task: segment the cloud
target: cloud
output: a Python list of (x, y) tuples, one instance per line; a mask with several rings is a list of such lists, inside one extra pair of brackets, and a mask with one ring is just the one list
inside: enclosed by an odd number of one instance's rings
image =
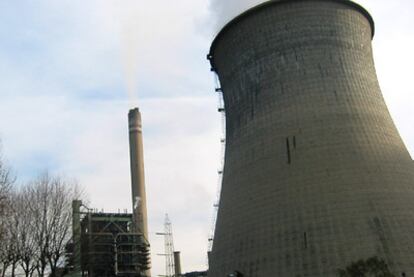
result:
[[(205, 267), (206, 247), (210, 221), (211, 205), (215, 194), (216, 170), (220, 149), (218, 140), (220, 136), (219, 118), (215, 106), (216, 99), (207, 97), (201, 98), (166, 98), (144, 99), (141, 104), (143, 120), (147, 193), (150, 230), (151, 234), (154, 273), (161, 274), (164, 270), (162, 257), (155, 255), (164, 251), (162, 239), (153, 234), (163, 229), (163, 215), (168, 212), (173, 219), (176, 240), (176, 249), (182, 251), (184, 269), (201, 269)], [(0, 124), (8, 132), (3, 133), (6, 153), (18, 172), (21, 181), (29, 180), (39, 172), (48, 168), (54, 173), (62, 173), (79, 179), (91, 201), (91, 207), (115, 212), (126, 209), (131, 210), (130, 178), (127, 123), (127, 101), (95, 101), (93, 111), (89, 110), (87, 105), (69, 101), (48, 100), (42, 99), (21, 101), (19, 110), (15, 110), (16, 104), (11, 102), (7, 110), (3, 109)], [(38, 107), (46, 101), (50, 108), (43, 109)], [(36, 115), (34, 121), (31, 115)]]
[(225, 1), (219, 0), (211, 0), (209, 6), (214, 18), (215, 23), (216, 31), (220, 30), (223, 26), (235, 17), (245, 11), (261, 3), (266, 2), (266, 0), (229, 0)]
[[(216, 118), (215, 101), (208, 98), (193, 99), (189, 98), (167, 99), (169, 98), (145, 99), (141, 102), (144, 140), (147, 196), (153, 259), (158, 274), (163, 272), (163, 259), (155, 254), (164, 252), (162, 239), (153, 234), (162, 230), (164, 214), (168, 212), (173, 219), (177, 250), (181, 250), (183, 254), (183, 268), (198, 269), (196, 265), (204, 265), (211, 207), (215, 193), (216, 172), (212, 166), (216, 164), (219, 151), (218, 139), (220, 132), (219, 126), (211, 118)], [(128, 139), (126, 129), (126, 115), (120, 106), (112, 111), (89, 119), (90, 128), (84, 128), (84, 132), (79, 134), (74, 144), (69, 147), (65, 168), (73, 172), (81, 172), (82, 180), (95, 206), (103, 207), (107, 210), (114, 210), (126, 208), (131, 209), (128, 145)]]
[[(208, 64), (204, 58), (208, 47), (208, 39), (198, 33), (202, 19), (206, 14), (206, 3), (199, 1), (186, 1), (175, 3), (156, 0), (146, 4), (136, 1), (75, 1), (43, 1), (30, 4), (22, 11), (20, 1), (0, 4), (0, 40), (0, 88), (1, 94), (0, 133), (4, 146), (4, 151), (22, 182), (29, 180), (45, 169), (77, 178), (84, 187), (89, 197), (91, 207), (114, 211), (131, 208), (127, 123), (128, 104), (122, 55), (125, 50), (123, 30), (130, 27), (129, 35), (135, 36), (131, 51), (136, 47), (137, 79), (136, 91), (143, 116), (148, 205), (153, 243), (153, 275), (164, 274), (164, 262), (154, 254), (163, 252), (163, 243), (157, 248), (158, 239), (152, 234), (163, 228), (163, 214), (168, 211), (176, 221), (177, 249), (183, 252), (183, 268), (204, 269), (210, 210), (216, 179), (216, 165), (219, 159), (219, 122)], [(185, 243), (180, 243), (180, 232), (187, 236)]]

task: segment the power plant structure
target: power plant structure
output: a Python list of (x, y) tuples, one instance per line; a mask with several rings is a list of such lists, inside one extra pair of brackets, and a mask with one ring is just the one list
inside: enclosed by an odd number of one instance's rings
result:
[(90, 276), (97, 277), (113, 277), (117, 276), (132, 277), (148, 277), (145, 273), (149, 268), (150, 264), (149, 243), (143, 241), (142, 234), (135, 232), (133, 228), (134, 221), (133, 214), (127, 213), (105, 213), (94, 210), (87, 209), (78, 199), (73, 202), (73, 213), (74, 217), (73, 230), (73, 238), (71, 255), (72, 273), (67, 276), (78, 277)]
[(226, 116), (226, 142), (223, 178), (213, 246), (209, 258), (209, 277), (235, 276), (262, 277), (266, 276), (295, 277), (337, 276), (337, 271), (356, 261), (377, 257), (384, 260), (394, 276), (414, 276), (414, 164), (393, 122), (381, 93), (375, 70), (371, 42), (374, 35), (374, 21), (366, 10), (354, 2), (345, 0), (275, 0), (266, 2), (241, 14), (225, 26), (213, 41), (208, 58), (221, 83), (218, 90), (223, 92)]
[(180, 252), (174, 250), (174, 244), (172, 228), (172, 224), (169, 218), (168, 214), (166, 214), (164, 224), (164, 232), (159, 232), (155, 234), (164, 237), (164, 248), (165, 252), (157, 255), (165, 256), (165, 275), (162, 277), (182, 277), (181, 266), (181, 261)]
[(131, 176), (132, 198), (134, 219), (136, 232), (142, 233), (144, 237), (148, 240), (148, 230), (147, 215), (146, 198), (145, 185), (144, 164), (143, 149), (142, 126), (141, 115), (138, 108), (136, 108), (129, 111), (128, 117), (129, 127), (129, 136), (130, 156)]
[[(131, 172), (131, 187), (132, 193), (134, 232), (140, 234), (142, 239), (142, 244), (148, 243), (149, 246), (148, 231), (148, 225), (147, 214), (145, 185), (144, 164), (143, 147), (142, 124), (141, 114), (138, 108), (136, 108), (129, 111), (128, 117), (129, 129), (130, 162)], [(152, 276), (149, 268), (145, 271), (145, 276)]]
[(147, 219), (143, 150), (142, 128), (141, 115), (138, 108), (130, 110), (128, 115), (131, 174), (132, 200), (132, 213), (105, 213), (89, 209), (78, 200), (73, 201), (73, 240), (68, 246), (70, 270), (73, 277), (113, 277), (117, 276), (130, 277), (150, 277), (150, 260)]

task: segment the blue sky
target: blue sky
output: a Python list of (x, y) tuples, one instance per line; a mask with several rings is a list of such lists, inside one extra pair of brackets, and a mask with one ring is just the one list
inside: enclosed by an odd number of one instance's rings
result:
[[(206, 57), (212, 38), (223, 24), (243, 10), (262, 1), (236, 0), (181, 0), (177, 1), (54, 0), (5, 0), (0, 2), (0, 135), (5, 156), (17, 175), (20, 182), (26, 182), (45, 169), (76, 178), (86, 190), (91, 206), (114, 211), (130, 207), (129, 165), (127, 127), (127, 112), (130, 107), (139, 105), (143, 115), (146, 175), (152, 249), (153, 254), (163, 252), (163, 240), (153, 234), (163, 229), (164, 214), (168, 212), (172, 221), (176, 249), (182, 251), (183, 270), (187, 271), (205, 268), (207, 243), (219, 165), (221, 128), (213, 79)], [(414, 62), (414, 18), (410, 14), (414, 7), (412, 1), (360, 0), (362, 4), (371, 12), (376, 22), (374, 47), (377, 70), (384, 96), (397, 126), (410, 152), (414, 155), (414, 128), (412, 122), (414, 103), (411, 66)], [(153, 275), (164, 274), (163, 258), (153, 255)]]

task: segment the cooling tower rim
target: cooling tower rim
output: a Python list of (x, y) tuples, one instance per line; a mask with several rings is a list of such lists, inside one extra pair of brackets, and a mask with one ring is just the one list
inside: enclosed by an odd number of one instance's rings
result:
[[(310, 1), (308, 0), (271, 0), (255, 6), (247, 10), (234, 18), (227, 23), (218, 33), (215, 37), (211, 45), (209, 53), (206, 58), (211, 62), (212, 70), (215, 70), (214, 59), (214, 50), (218, 42), (232, 26), (236, 24), (245, 18), (259, 11), (272, 5), (277, 5), (286, 3), (291, 2), (297, 2)], [(375, 24), (373, 19), (369, 12), (365, 8), (359, 4), (350, 0), (314, 0), (316, 1), (320, 1), (335, 2), (345, 4), (350, 6), (354, 8), (366, 17), (370, 24), (372, 33), (372, 38), (374, 37), (375, 31)]]

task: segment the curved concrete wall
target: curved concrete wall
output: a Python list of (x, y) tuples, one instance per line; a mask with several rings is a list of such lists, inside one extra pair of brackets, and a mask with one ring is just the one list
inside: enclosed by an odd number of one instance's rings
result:
[(378, 256), (386, 260), (396, 275), (414, 276), (414, 173), (411, 158), (394, 125), (380, 91), (373, 61), (371, 44), (373, 25), (370, 16), (356, 5), (346, 1), (312, 0), (308, 1), (273, 1), (245, 14), (229, 25), (219, 34), (212, 47), (210, 55), (213, 66), (220, 78), (225, 100), (227, 133), (224, 176), (209, 273), (211, 277), (223, 277), (236, 270), (249, 277), (257, 276), (304, 277), (336, 276), (336, 269), (344, 267), (352, 261)]

